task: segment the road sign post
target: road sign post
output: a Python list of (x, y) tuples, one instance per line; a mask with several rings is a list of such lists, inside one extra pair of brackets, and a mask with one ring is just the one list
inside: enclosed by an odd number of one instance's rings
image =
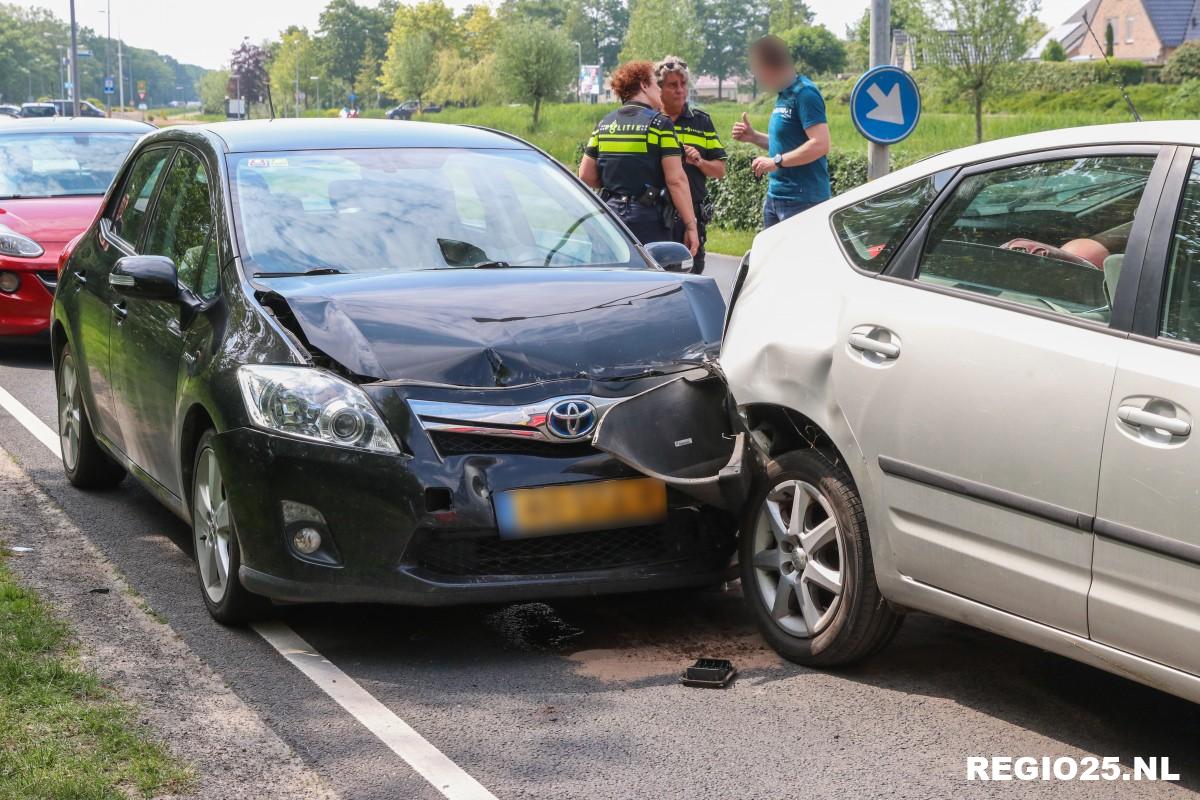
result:
[[(872, 0), (870, 10), (869, 67), (871, 69), (891, 63), (891, 53), (890, 0)], [(868, 179), (872, 180), (889, 172), (889, 158), (887, 145), (872, 141), (868, 142)]]
[(901, 141), (912, 133), (920, 117), (921, 105), (919, 91), (912, 76), (899, 67), (884, 65), (872, 69), (862, 75), (852, 90), (850, 101), (851, 118), (858, 130), (869, 142), (869, 158), (868, 179), (874, 179), (888, 173), (888, 146)]

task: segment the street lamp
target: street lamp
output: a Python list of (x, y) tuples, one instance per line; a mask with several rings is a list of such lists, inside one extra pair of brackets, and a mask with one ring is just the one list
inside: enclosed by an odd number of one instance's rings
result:
[[(97, 12), (106, 16), (107, 32), (105, 51), (105, 72), (104, 79), (106, 82), (111, 73), (111, 63), (110, 59), (111, 43), (111, 0), (106, 1), (106, 9)], [(111, 117), (111, 94), (105, 91), (105, 102), (106, 116)]]
[(572, 44), (576, 47), (578, 55), (578, 66), (576, 83), (577, 89), (577, 102), (581, 102), (582, 90), (581, 82), (582, 76), (582, 48), (581, 43), (577, 41), (573, 41)]
[(319, 84), (320, 76), (318, 75), (311, 75), (310, 80), (316, 81), (316, 100), (315, 105), (317, 110), (319, 111), (321, 107), (320, 102)]

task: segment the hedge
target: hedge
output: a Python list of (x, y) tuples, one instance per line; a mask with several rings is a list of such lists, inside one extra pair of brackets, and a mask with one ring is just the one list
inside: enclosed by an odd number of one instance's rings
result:
[[(710, 181), (709, 187), (714, 203), (714, 217), (711, 224), (718, 227), (740, 230), (756, 230), (761, 227), (762, 211), (767, 185), (767, 179), (756, 179), (751, 169), (752, 160), (762, 152), (748, 147), (736, 146), (728, 151), (727, 176), (723, 181)], [(867, 181), (867, 159), (864, 154), (833, 150), (828, 157), (832, 194), (838, 195)], [(900, 165), (893, 159), (893, 168)]]

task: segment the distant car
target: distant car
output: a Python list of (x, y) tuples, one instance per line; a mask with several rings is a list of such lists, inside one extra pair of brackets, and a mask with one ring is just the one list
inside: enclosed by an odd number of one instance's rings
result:
[[(844, 193), (759, 234), (736, 282), (719, 363), (731, 393), (724, 399), (761, 458), (755, 490), (741, 497), (741, 590), (764, 637), (783, 656), (807, 666), (834, 666), (865, 658), (887, 644), (907, 608), (964, 622), (1200, 702), (1200, 328), (1200, 123), (1189, 121), (1096, 126), (1042, 132), (940, 154)], [(679, 413), (677, 395), (653, 402), (654, 390), (643, 396), (643, 420)], [(645, 424), (634, 442), (650, 457), (672, 447)], [(680, 490), (711, 471), (687, 461)], [(622, 422), (612, 411), (604, 426)]]
[(442, 106), (437, 104), (432, 104), (425, 106), (421, 109), (421, 113), (426, 114), (434, 114), (442, 112)]
[(403, 104), (387, 111), (385, 117), (391, 120), (410, 120), (413, 115), (413, 110), (406, 108)]
[(24, 118), (41, 118), (59, 116), (58, 108), (52, 103), (39, 102), (23, 103), (20, 108), (20, 116)]
[(14, 105), (2, 104), (0, 107), (0, 116), (18, 118), (21, 116), (20, 111), (20, 107)]
[[(78, 116), (99, 118), (107, 116), (104, 110), (85, 100), (79, 100), (80, 111)], [(52, 102), (60, 116), (75, 116), (72, 101), (64, 99), (56, 99), (50, 102)]]
[(34, 335), (48, 328), (52, 297), (57, 281), (58, 259), (61, 249), (93, 220), (114, 174), (139, 137), (154, 128), (141, 122), (54, 117), (46, 119), (14, 120), (0, 117), (0, 335)]
[(232, 624), (257, 612), (267, 597), (285, 601), (384, 602), (417, 605), (484, 602), (707, 585), (723, 581), (736, 543), (733, 519), (609, 458), (589, 443), (608, 410), (712, 360), (719, 343), (725, 305), (712, 278), (680, 274), (691, 258), (678, 242), (639, 245), (604, 203), (563, 166), (513, 136), (464, 126), (280, 119), (166, 128), (143, 139), (125, 165), (96, 220), (64, 259), (53, 330), (63, 467), (76, 487), (113, 485), (129, 471), (193, 526), (200, 594), (214, 619)]

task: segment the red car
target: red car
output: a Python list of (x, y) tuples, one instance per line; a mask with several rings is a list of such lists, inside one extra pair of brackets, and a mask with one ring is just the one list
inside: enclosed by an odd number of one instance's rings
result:
[(60, 252), (73, 238), (86, 229), (94, 218), (111, 181), (139, 137), (155, 128), (143, 123), (123, 120), (82, 118), (10, 119), (0, 117), (0, 336), (27, 336), (40, 333), (48, 328)]

